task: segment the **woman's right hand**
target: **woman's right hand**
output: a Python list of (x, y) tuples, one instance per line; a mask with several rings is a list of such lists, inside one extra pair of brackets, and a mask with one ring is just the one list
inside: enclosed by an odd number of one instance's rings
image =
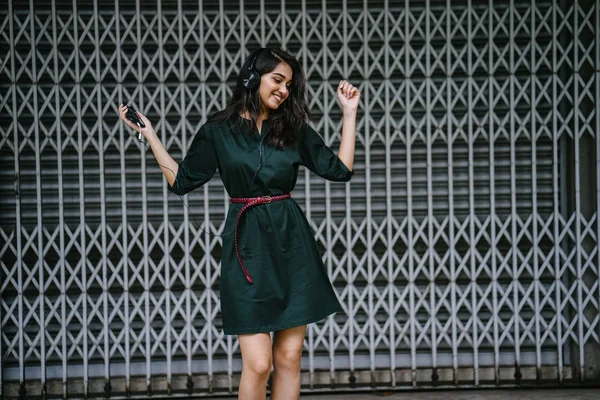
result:
[(157, 136), (153, 128), (151, 123), (144, 115), (137, 111), (138, 118), (144, 123), (145, 127), (141, 128), (136, 124), (126, 118), (126, 114), (128, 107), (120, 102), (119, 109), (119, 115), (122, 120), (131, 128), (135, 130), (136, 132), (140, 132), (144, 136), (147, 141), (153, 136)]

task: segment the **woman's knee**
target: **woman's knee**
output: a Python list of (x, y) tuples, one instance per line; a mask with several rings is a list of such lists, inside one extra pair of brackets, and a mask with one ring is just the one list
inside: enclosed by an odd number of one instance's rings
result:
[(260, 333), (262, 334), (244, 335), (240, 335), (239, 340), (242, 357), (243, 370), (247, 371), (262, 377), (268, 376), (272, 367), (272, 358), (271, 339), (269, 333)]
[(273, 349), (273, 361), (275, 370), (283, 370), (292, 372), (296, 372), (300, 371), (301, 363), (301, 349), (286, 347), (277, 348), (277, 347)]
[(242, 357), (243, 365), (244, 370), (250, 370), (253, 374), (264, 377), (269, 375), (271, 371), (272, 367), (272, 357), (270, 353), (260, 354), (255, 353), (250, 356)]

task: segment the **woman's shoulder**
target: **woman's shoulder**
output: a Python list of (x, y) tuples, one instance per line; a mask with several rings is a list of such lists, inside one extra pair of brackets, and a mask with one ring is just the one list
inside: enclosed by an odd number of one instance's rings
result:
[(227, 136), (239, 133), (241, 129), (239, 121), (235, 117), (222, 120), (214, 120), (210, 119), (201, 125), (196, 135), (199, 140), (206, 140), (214, 143), (221, 142)]
[(200, 130), (204, 132), (206, 134), (211, 134), (222, 129), (226, 126), (226, 122), (216, 121), (207, 121), (201, 126)]
[(234, 122), (235, 122), (233, 118), (219, 119), (212, 119), (210, 118), (199, 128), (207, 134), (224, 133), (222, 132), (230, 131)]
[(319, 134), (312, 126), (310, 121), (306, 121), (304, 122), (303, 122), (299, 131), (299, 134), (301, 138), (309, 137), (315, 135), (319, 135)]

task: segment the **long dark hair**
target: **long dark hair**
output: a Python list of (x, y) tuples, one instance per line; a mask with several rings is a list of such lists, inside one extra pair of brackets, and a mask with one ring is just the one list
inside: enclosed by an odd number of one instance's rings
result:
[(252, 59), (255, 55), (254, 70), (261, 76), (272, 71), (282, 62), (287, 63), (291, 68), (293, 74), (288, 96), (282, 104), (275, 110), (270, 110), (268, 118), (269, 130), (269, 140), (272, 145), (281, 148), (291, 145), (299, 138), (299, 133), (304, 124), (309, 120), (310, 115), (307, 103), (306, 88), (306, 80), (300, 64), (293, 56), (281, 49), (261, 48), (253, 52), (244, 63), (239, 73), (233, 95), (225, 109), (212, 115), (207, 121), (211, 122), (215, 121), (222, 122), (248, 110), (252, 122), (250, 132), (254, 133), (261, 108), (261, 102), (258, 88), (250, 90), (244, 87), (242, 78)]

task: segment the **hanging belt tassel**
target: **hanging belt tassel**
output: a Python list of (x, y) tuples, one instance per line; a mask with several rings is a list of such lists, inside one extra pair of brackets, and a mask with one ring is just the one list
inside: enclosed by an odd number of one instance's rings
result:
[(273, 196), (265, 196), (249, 198), (231, 198), (231, 203), (241, 203), (245, 204), (241, 209), (238, 214), (236, 219), (235, 230), (235, 248), (237, 257), (240, 265), (245, 276), (249, 283), (254, 283), (242, 259), (239, 247), (239, 230), (238, 228), (240, 219), (243, 213), (248, 209), (254, 206), (262, 204), (268, 204), (272, 202), (278, 201), (290, 198), (292, 194), (288, 194)]

